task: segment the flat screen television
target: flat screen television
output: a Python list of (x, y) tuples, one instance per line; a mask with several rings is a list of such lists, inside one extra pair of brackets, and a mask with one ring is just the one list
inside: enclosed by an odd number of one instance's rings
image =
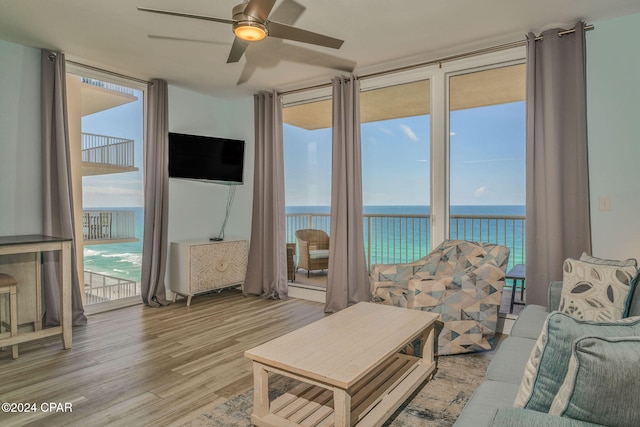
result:
[(224, 184), (238, 185), (243, 183), (244, 141), (231, 139), (176, 133), (169, 133), (169, 177), (205, 181)]

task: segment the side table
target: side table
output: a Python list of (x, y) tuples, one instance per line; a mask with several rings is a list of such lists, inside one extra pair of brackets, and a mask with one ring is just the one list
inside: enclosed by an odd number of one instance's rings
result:
[[(506, 274), (505, 279), (509, 279), (513, 280), (513, 284), (511, 296), (510, 307), (510, 313), (512, 313), (514, 304), (517, 305), (525, 305), (524, 299), (526, 264), (515, 264)], [(516, 287), (519, 281), (520, 283), (520, 302), (515, 302)]]

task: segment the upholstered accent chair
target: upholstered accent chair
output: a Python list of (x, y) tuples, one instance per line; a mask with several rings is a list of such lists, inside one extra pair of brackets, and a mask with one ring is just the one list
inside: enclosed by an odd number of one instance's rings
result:
[(295, 232), (299, 250), (298, 261), (296, 269), (299, 267), (307, 270), (308, 278), (310, 270), (321, 270), (328, 269), (329, 251), (329, 237), (325, 231), (316, 229), (302, 229)]
[(460, 240), (446, 240), (427, 256), (414, 262), (405, 264), (381, 264), (372, 266), (370, 277), (372, 300), (378, 303), (440, 313), (444, 327), (438, 338), (438, 355), (456, 354), (491, 349), (495, 335), (510, 249), (501, 245)]

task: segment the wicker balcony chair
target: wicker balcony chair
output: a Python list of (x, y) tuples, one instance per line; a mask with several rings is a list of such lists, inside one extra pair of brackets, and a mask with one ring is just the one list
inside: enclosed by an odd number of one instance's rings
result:
[(329, 236), (323, 230), (311, 229), (296, 230), (295, 234), (298, 244), (299, 252), (296, 270), (300, 267), (307, 270), (308, 278), (310, 270), (323, 270), (328, 268), (329, 252)]

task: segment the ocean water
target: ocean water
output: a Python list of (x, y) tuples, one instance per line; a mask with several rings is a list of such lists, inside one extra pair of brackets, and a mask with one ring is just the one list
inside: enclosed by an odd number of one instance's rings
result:
[[(143, 207), (131, 207), (129, 208), (102, 208), (106, 211), (110, 210), (130, 210), (135, 211), (135, 236), (139, 242), (106, 244), (100, 245), (89, 245), (84, 247), (84, 269), (99, 274), (140, 282), (141, 278), (142, 253), (144, 225)], [(100, 210), (100, 208), (93, 208), (90, 210)]]
[[(368, 264), (395, 263), (411, 262), (428, 254), (431, 247), (431, 223), (429, 206), (364, 206), (364, 237)], [(509, 267), (525, 262), (525, 205), (467, 205), (465, 206), (451, 206), (450, 231), (450, 238), (496, 243), (510, 247)], [(330, 232), (330, 219), (325, 215), (330, 213), (330, 206), (286, 206), (286, 213), (295, 216), (287, 221), (287, 241), (295, 242), (295, 230), (303, 228), (317, 228)], [(316, 216), (306, 214), (310, 213), (325, 214)]]
[[(430, 219), (426, 217), (430, 212), (429, 206), (365, 206), (365, 247), (370, 248), (367, 261), (372, 264), (410, 262), (427, 254), (431, 245), (430, 226)], [(499, 206), (451, 206), (451, 215), (480, 216), (485, 218), (471, 219), (467, 217), (461, 219), (451, 218), (450, 229), (453, 238), (500, 243), (511, 247), (511, 252), (509, 266), (525, 262), (524, 244), (525, 222), (520, 219), (497, 220), (485, 217), (524, 217), (526, 208), (522, 205), (501, 205)], [(130, 243), (97, 245), (90, 245), (84, 247), (85, 270), (109, 276), (140, 282), (141, 276), (143, 230), (144, 221), (143, 208), (139, 207), (117, 209), (135, 211), (135, 234), (139, 241)], [(329, 218), (325, 216), (312, 217), (296, 216), (297, 220), (287, 220), (287, 241), (295, 242), (294, 230), (302, 228), (316, 228), (325, 229), (329, 234), (330, 226)], [(286, 206), (286, 213), (295, 215), (308, 214), (330, 214), (330, 206)], [(391, 218), (383, 215), (403, 215), (403, 217)]]

